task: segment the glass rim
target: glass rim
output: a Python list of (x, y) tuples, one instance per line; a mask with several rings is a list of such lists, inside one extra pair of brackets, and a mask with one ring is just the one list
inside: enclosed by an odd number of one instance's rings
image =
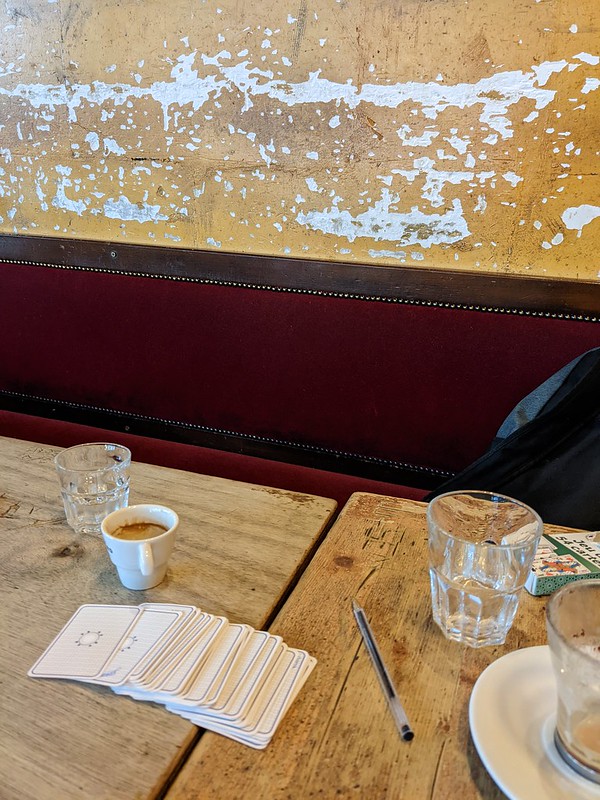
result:
[[(53, 460), (56, 468), (63, 471), (70, 472), (88, 472), (92, 470), (112, 469), (116, 467), (124, 466), (131, 461), (131, 451), (127, 446), (112, 442), (85, 442), (62, 449), (55, 455)], [(94, 468), (89, 466), (75, 467), (68, 467), (60, 463), (60, 459), (70, 452), (87, 447), (99, 447), (97, 446), (124, 451), (125, 458), (121, 464), (117, 462)]]
[[(503, 493), (477, 489), (462, 489), (460, 490), (452, 490), (436, 496), (428, 503), (426, 514), (427, 523), (433, 525), (447, 538), (480, 548), (491, 548), (507, 550), (518, 550), (530, 545), (535, 540), (539, 541), (544, 531), (544, 523), (539, 513), (526, 503)], [(523, 541), (513, 543), (497, 544), (485, 541), (479, 542), (470, 540), (450, 533), (436, 523), (432, 517), (432, 508), (441, 500), (449, 497), (462, 495), (479, 495), (491, 498), (500, 498), (505, 502), (513, 503), (529, 512), (538, 526), (538, 533)]]
[[(552, 610), (561, 596), (569, 590), (575, 589), (577, 592), (587, 586), (597, 587), (600, 588), (600, 578), (594, 579), (581, 579), (568, 582), (553, 592), (550, 596), (547, 602), (545, 611), (546, 621), (559, 640), (571, 650), (576, 649), (564, 635), (556, 626), (554, 621), (551, 616)], [(597, 665), (599, 664), (599, 660), (583, 650), (579, 650), (578, 654), (588, 662)]]

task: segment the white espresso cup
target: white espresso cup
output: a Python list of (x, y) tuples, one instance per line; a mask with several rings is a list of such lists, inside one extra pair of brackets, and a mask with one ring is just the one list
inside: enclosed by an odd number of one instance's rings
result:
[[(179, 523), (178, 515), (168, 507), (151, 504), (141, 504), (126, 507), (115, 511), (104, 518), (101, 524), (101, 530), (111, 561), (115, 566), (122, 584), (128, 589), (139, 590), (151, 588), (157, 585), (164, 579), (167, 569), (168, 561), (174, 546), (175, 533)], [(157, 531), (155, 525), (164, 528), (164, 532)], [(146, 526), (153, 526), (148, 528), (148, 535), (144, 536)]]

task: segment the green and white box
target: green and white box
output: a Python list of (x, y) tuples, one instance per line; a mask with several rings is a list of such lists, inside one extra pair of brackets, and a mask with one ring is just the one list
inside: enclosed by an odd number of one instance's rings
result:
[(532, 594), (537, 596), (550, 594), (558, 588), (571, 581), (600, 577), (600, 540), (600, 532), (575, 532), (542, 536), (525, 588)]

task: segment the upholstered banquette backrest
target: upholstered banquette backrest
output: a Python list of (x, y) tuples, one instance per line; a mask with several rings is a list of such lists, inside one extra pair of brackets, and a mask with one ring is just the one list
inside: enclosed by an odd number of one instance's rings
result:
[(86, 248), (61, 241), (3, 237), (0, 243), (0, 404), (6, 408), (302, 463), (431, 487), (481, 454), (505, 416), (519, 399), (572, 358), (600, 343), (600, 287), (530, 279), (303, 262), (92, 243)]

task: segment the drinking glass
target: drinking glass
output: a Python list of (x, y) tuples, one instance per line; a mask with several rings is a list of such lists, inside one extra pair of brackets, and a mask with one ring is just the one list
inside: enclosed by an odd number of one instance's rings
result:
[(551, 595), (546, 608), (546, 623), (553, 667), (556, 679), (558, 700), (556, 729), (554, 739), (558, 751), (565, 761), (579, 773), (594, 782), (600, 784), (600, 580), (584, 579), (567, 584)]
[(529, 573), (544, 525), (538, 514), (524, 503), (504, 495), (484, 491), (466, 490), (446, 493), (433, 499), (427, 509), (431, 592), (434, 620), (447, 638), (474, 647), (504, 644), (517, 610), (520, 593)]
[(75, 446), (59, 452), (54, 459), (59, 481), (67, 522), (76, 532), (99, 534), (102, 520), (112, 511), (128, 506), (131, 456), (129, 449), (121, 445), (109, 443), (88, 443)]

